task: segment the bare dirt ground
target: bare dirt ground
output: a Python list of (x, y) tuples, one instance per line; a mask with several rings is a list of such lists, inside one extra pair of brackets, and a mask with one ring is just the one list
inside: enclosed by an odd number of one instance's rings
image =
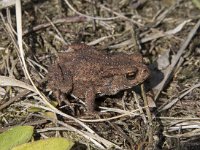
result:
[[(6, 9), (1, 9), (0, 34), (0, 119), (1, 132), (12, 126), (28, 124), (35, 126), (35, 139), (49, 137), (61, 136), (70, 138), (77, 142), (75, 149), (175, 149), (200, 149), (200, 109), (200, 36), (199, 31), (200, 21), (200, 11), (198, 7), (198, 1), (178, 0), (99, 0), (80, 0), (74, 1), (60, 0), (53, 0), (49, 1), (45, 0), (22, 0), (22, 11), (23, 47), (28, 71), (36, 86), (59, 111), (56, 116), (49, 110), (35, 107), (46, 106), (42, 101), (42, 97), (32, 90), (24, 83), (31, 84), (24, 72), (24, 70), (16, 43), (16, 35), (15, 37), (16, 24), (15, 7), (13, 6)], [(47, 81), (46, 77), (48, 73), (47, 68), (54, 62), (58, 52), (64, 50), (62, 46), (73, 43), (85, 43), (110, 52), (118, 51), (127, 53), (140, 52), (143, 56), (145, 62), (151, 71), (151, 75), (144, 85), (147, 90), (140, 92), (140, 85), (132, 90), (124, 91), (114, 96), (103, 97), (96, 104), (109, 112), (103, 112), (98, 116), (90, 116), (83, 113), (79, 114), (70, 113), (69, 105), (73, 109), (77, 107), (78, 112), (83, 109), (84, 105), (73, 99), (68, 101), (70, 105), (63, 104), (59, 106), (56, 102), (55, 98), (47, 87)], [(10, 80), (14, 78), (18, 80)]]

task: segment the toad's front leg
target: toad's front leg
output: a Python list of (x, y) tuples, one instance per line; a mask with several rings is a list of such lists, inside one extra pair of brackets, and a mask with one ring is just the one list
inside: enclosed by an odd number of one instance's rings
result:
[(94, 88), (93, 87), (89, 87), (86, 91), (85, 96), (86, 105), (87, 109), (87, 112), (92, 114), (95, 113), (96, 113), (95, 108), (96, 104), (95, 106), (95, 101), (96, 93)]

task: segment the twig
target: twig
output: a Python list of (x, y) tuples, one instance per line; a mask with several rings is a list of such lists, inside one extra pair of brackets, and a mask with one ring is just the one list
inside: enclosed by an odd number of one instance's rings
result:
[(49, 17), (45, 15), (39, 7), (38, 11), (43, 15), (45, 16), (43, 17), (45, 17), (48, 22), (49, 20), (49, 22), (55, 31), (58, 35), (61, 40), (64, 44), (67, 44), (65, 40), (64, 39), (64, 38), (58, 29)]
[(99, 143), (103, 143), (106, 147), (107, 148), (112, 148), (110, 147), (115, 146), (117, 148), (121, 149), (120, 147), (113, 143), (112, 143), (109, 141), (101, 137), (95, 133), (90, 133), (86, 131), (80, 130), (77, 129), (72, 126), (69, 125), (61, 121), (53, 119), (54, 118), (45, 117), (47, 116), (35, 115), (34, 113), (34, 116), (38, 116), (39, 117), (44, 118), (53, 122), (55, 122), (55, 121), (59, 124), (67, 128), (67, 130), (68, 130), (78, 133), (80, 135), (81, 135), (92, 142), (101, 149), (105, 149), (105, 147), (101, 144)]
[(183, 97), (189, 93), (196, 88), (200, 87), (200, 83), (197, 84), (193, 86), (188, 90), (176, 98), (171, 101), (170, 103), (164, 104), (164, 106), (161, 106), (159, 109), (158, 107), (158, 112), (160, 112), (170, 108), (175, 104)]
[(28, 90), (23, 90), (21, 93), (16, 96), (12, 98), (8, 101), (1, 105), (0, 106), (0, 111), (5, 108), (7, 107), (14, 102), (20, 100), (20, 98), (21, 98), (27, 95), (30, 91)]
[(100, 5), (100, 7), (112, 13), (120, 18), (121, 18), (134, 24), (140, 27), (143, 27), (144, 25), (136, 21), (134, 21), (134, 20), (127, 17), (122, 14), (119, 13), (114, 11), (109, 8), (106, 7), (102, 5)]
[(151, 28), (155, 28), (157, 26), (165, 19), (167, 15), (173, 11), (178, 5), (179, 7), (179, 5), (182, 0), (178, 0), (177, 2), (176, 0), (174, 4), (173, 4), (163, 12), (159, 15), (156, 17), (153, 18), (156, 19), (155, 22), (156, 20), (155, 24), (152, 25)]
[[(131, 111), (127, 111), (123, 110), (121, 112), (123, 111), (124, 113), (120, 115), (115, 116), (110, 118), (100, 119), (87, 120), (85, 119), (78, 119), (84, 122), (101, 122), (114, 120), (124, 117), (129, 116), (134, 117), (142, 114), (140, 113), (136, 114), (136, 112), (141, 111), (140, 109), (138, 109)], [(139, 107), (143, 109), (147, 107)]]
[(0, 9), (2, 9), (16, 4), (15, 3), (16, 0), (2, 0), (4, 1), (0, 1)]
[(108, 20), (112, 20), (118, 18), (118, 17), (102, 18), (104, 17), (94, 17), (87, 15), (83, 14), (79, 12), (74, 8), (72, 6), (68, 1), (69, 0), (65, 0), (65, 2), (71, 10), (75, 12), (77, 14), (81, 16), (87, 17), (89, 19), (102, 20), (106, 20), (104, 21)]
[(182, 121), (191, 120), (196, 120), (200, 121), (200, 118), (198, 117), (194, 118), (190, 117), (156, 117), (157, 119), (166, 120), (177, 120), (175, 121), (180, 120), (184, 120)]
[[(135, 101), (136, 101), (137, 107), (138, 107), (141, 114), (141, 116), (145, 124), (147, 124), (147, 119), (143, 110), (139, 103), (139, 101), (135, 92), (133, 92)], [(148, 107), (147, 104), (146, 107)]]
[(197, 129), (190, 132), (181, 134), (173, 135), (169, 135), (165, 130), (163, 133), (165, 136), (171, 138), (171, 137), (176, 138), (184, 138), (189, 137), (190, 138), (196, 136), (196, 137), (200, 135), (200, 129)]
[(141, 91), (144, 102), (144, 106), (147, 106), (145, 110), (146, 110), (146, 112), (148, 119), (148, 128), (147, 126), (148, 130), (148, 138), (149, 142), (148, 140), (149, 144), (152, 144), (153, 142), (153, 135), (152, 122), (152, 118), (151, 113), (148, 106), (147, 98), (145, 94), (144, 88), (144, 84), (142, 84), (141, 87)]
[(163, 89), (168, 82), (171, 78), (172, 77), (171, 75), (174, 69), (180, 58), (189, 44), (191, 40), (194, 36), (198, 29), (200, 25), (200, 20), (199, 20), (194, 27), (190, 32), (187, 37), (186, 40), (183, 41), (182, 45), (179, 50), (174, 59), (172, 62), (172, 63), (169, 67), (165, 76), (163, 80), (160, 84), (160, 87), (155, 97), (155, 101), (156, 101), (160, 94)]
[[(71, 17), (61, 18), (63, 19), (58, 19), (54, 21), (52, 21), (53, 24), (68, 23), (77, 23), (87, 21), (87, 18), (82, 16), (69, 16)], [(34, 27), (30, 30), (31, 29), (26, 30), (23, 32), (23, 36), (26, 36), (24, 35), (31, 33), (29, 32), (34, 32), (44, 28), (46, 28), (52, 25), (50, 24), (52, 23), (43, 23), (45, 24), (41, 24)]]

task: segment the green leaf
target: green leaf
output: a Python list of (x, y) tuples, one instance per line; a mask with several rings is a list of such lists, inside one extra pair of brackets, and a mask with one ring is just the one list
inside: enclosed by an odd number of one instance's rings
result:
[(0, 134), (0, 150), (9, 150), (15, 146), (26, 143), (27, 142), (30, 140), (33, 134), (33, 127), (31, 126), (16, 126), (18, 127), (14, 127)]
[(14, 147), (12, 150), (70, 150), (71, 148), (74, 144), (72, 141), (64, 138), (48, 138), (50, 139), (46, 139), (33, 142), (27, 143)]
[(200, 10), (200, 0), (192, 0), (192, 1), (196, 7), (198, 7)]

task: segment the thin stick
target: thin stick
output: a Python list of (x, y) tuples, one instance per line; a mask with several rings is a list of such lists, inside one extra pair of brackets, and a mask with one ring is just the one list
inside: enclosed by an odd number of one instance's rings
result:
[(167, 72), (163, 80), (160, 84), (160, 87), (155, 97), (155, 101), (156, 101), (160, 94), (163, 89), (168, 82), (171, 78), (171, 76), (170, 76), (172, 73), (174, 69), (180, 58), (189, 44), (191, 40), (194, 36), (198, 29), (200, 25), (200, 20), (199, 20), (194, 27), (190, 32), (187, 37), (186, 40), (183, 41), (182, 45), (179, 50), (174, 59), (172, 62), (172, 63), (169, 67)]
[(112, 13), (122, 19), (130, 22), (140, 27), (143, 27), (144, 25), (134, 20), (127, 17), (120, 13), (114, 11), (109, 8), (106, 7), (102, 5), (100, 5), (101, 7), (102, 8)]
[(7, 107), (14, 102), (18, 101), (19, 100), (23, 97), (27, 95), (30, 91), (28, 90), (23, 90), (21, 93), (16, 96), (12, 98), (8, 101), (1, 105), (0, 106), (0, 111), (5, 108)]
[(0, 2), (0, 9), (2, 9), (10, 6), (15, 5), (15, 0), (3, 0), (1, 1)]
[[(87, 18), (82, 16), (68, 16), (70, 17), (61, 18), (63, 19), (58, 19), (54, 21), (51, 22), (54, 24), (69, 23), (76, 23), (83, 22), (87, 21)], [(43, 24), (42, 24), (35, 26), (30, 30), (29, 29), (24, 31), (23, 36), (30, 33), (30, 32), (34, 32), (44, 28), (46, 28), (52, 25), (50, 24), (52, 23), (45, 23)]]
[(147, 98), (145, 94), (144, 85), (143, 83), (141, 86), (142, 96), (144, 101), (144, 105), (146, 108), (146, 110), (145, 108), (148, 120), (148, 125), (147, 130), (148, 128), (148, 134), (149, 144), (152, 144), (153, 142), (153, 135), (152, 122), (152, 118), (151, 113), (149, 107), (146, 107), (147, 106), (148, 106)]
[(118, 18), (118, 17), (102, 18), (104, 17), (94, 17), (87, 15), (83, 14), (79, 12), (74, 8), (72, 6), (68, 1), (69, 0), (64, 0), (66, 4), (67, 4), (69, 8), (77, 14), (81, 16), (87, 17), (89, 19), (102, 20), (112, 20)]
[[(133, 117), (140, 115), (141, 115), (141, 112), (137, 114), (135, 113), (141, 111), (140, 109), (135, 109), (137, 110), (129, 111), (124, 111), (124, 113), (123, 114), (108, 118), (100, 119), (87, 120), (85, 119), (78, 119), (84, 122), (91, 122), (89, 123), (94, 122), (92, 123), (97, 122), (102, 122), (114, 120), (124, 117), (130, 117), (128, 116)], [(145, 109), (147, 107), (140, 107), (141, 109)]]
[(186, 95), (196, 88), (200, 87), (200, 83), (197, 84), (193, 86), (188, 90), (176, 98), (171, 101), (170, 103), (164, 104), (164, 106), (161, 106), (159, 109), (158, 107), (158, 112), (160, 112), (170, 108), (175, 104), (179, 101), (177, 100), (179, 100)]

